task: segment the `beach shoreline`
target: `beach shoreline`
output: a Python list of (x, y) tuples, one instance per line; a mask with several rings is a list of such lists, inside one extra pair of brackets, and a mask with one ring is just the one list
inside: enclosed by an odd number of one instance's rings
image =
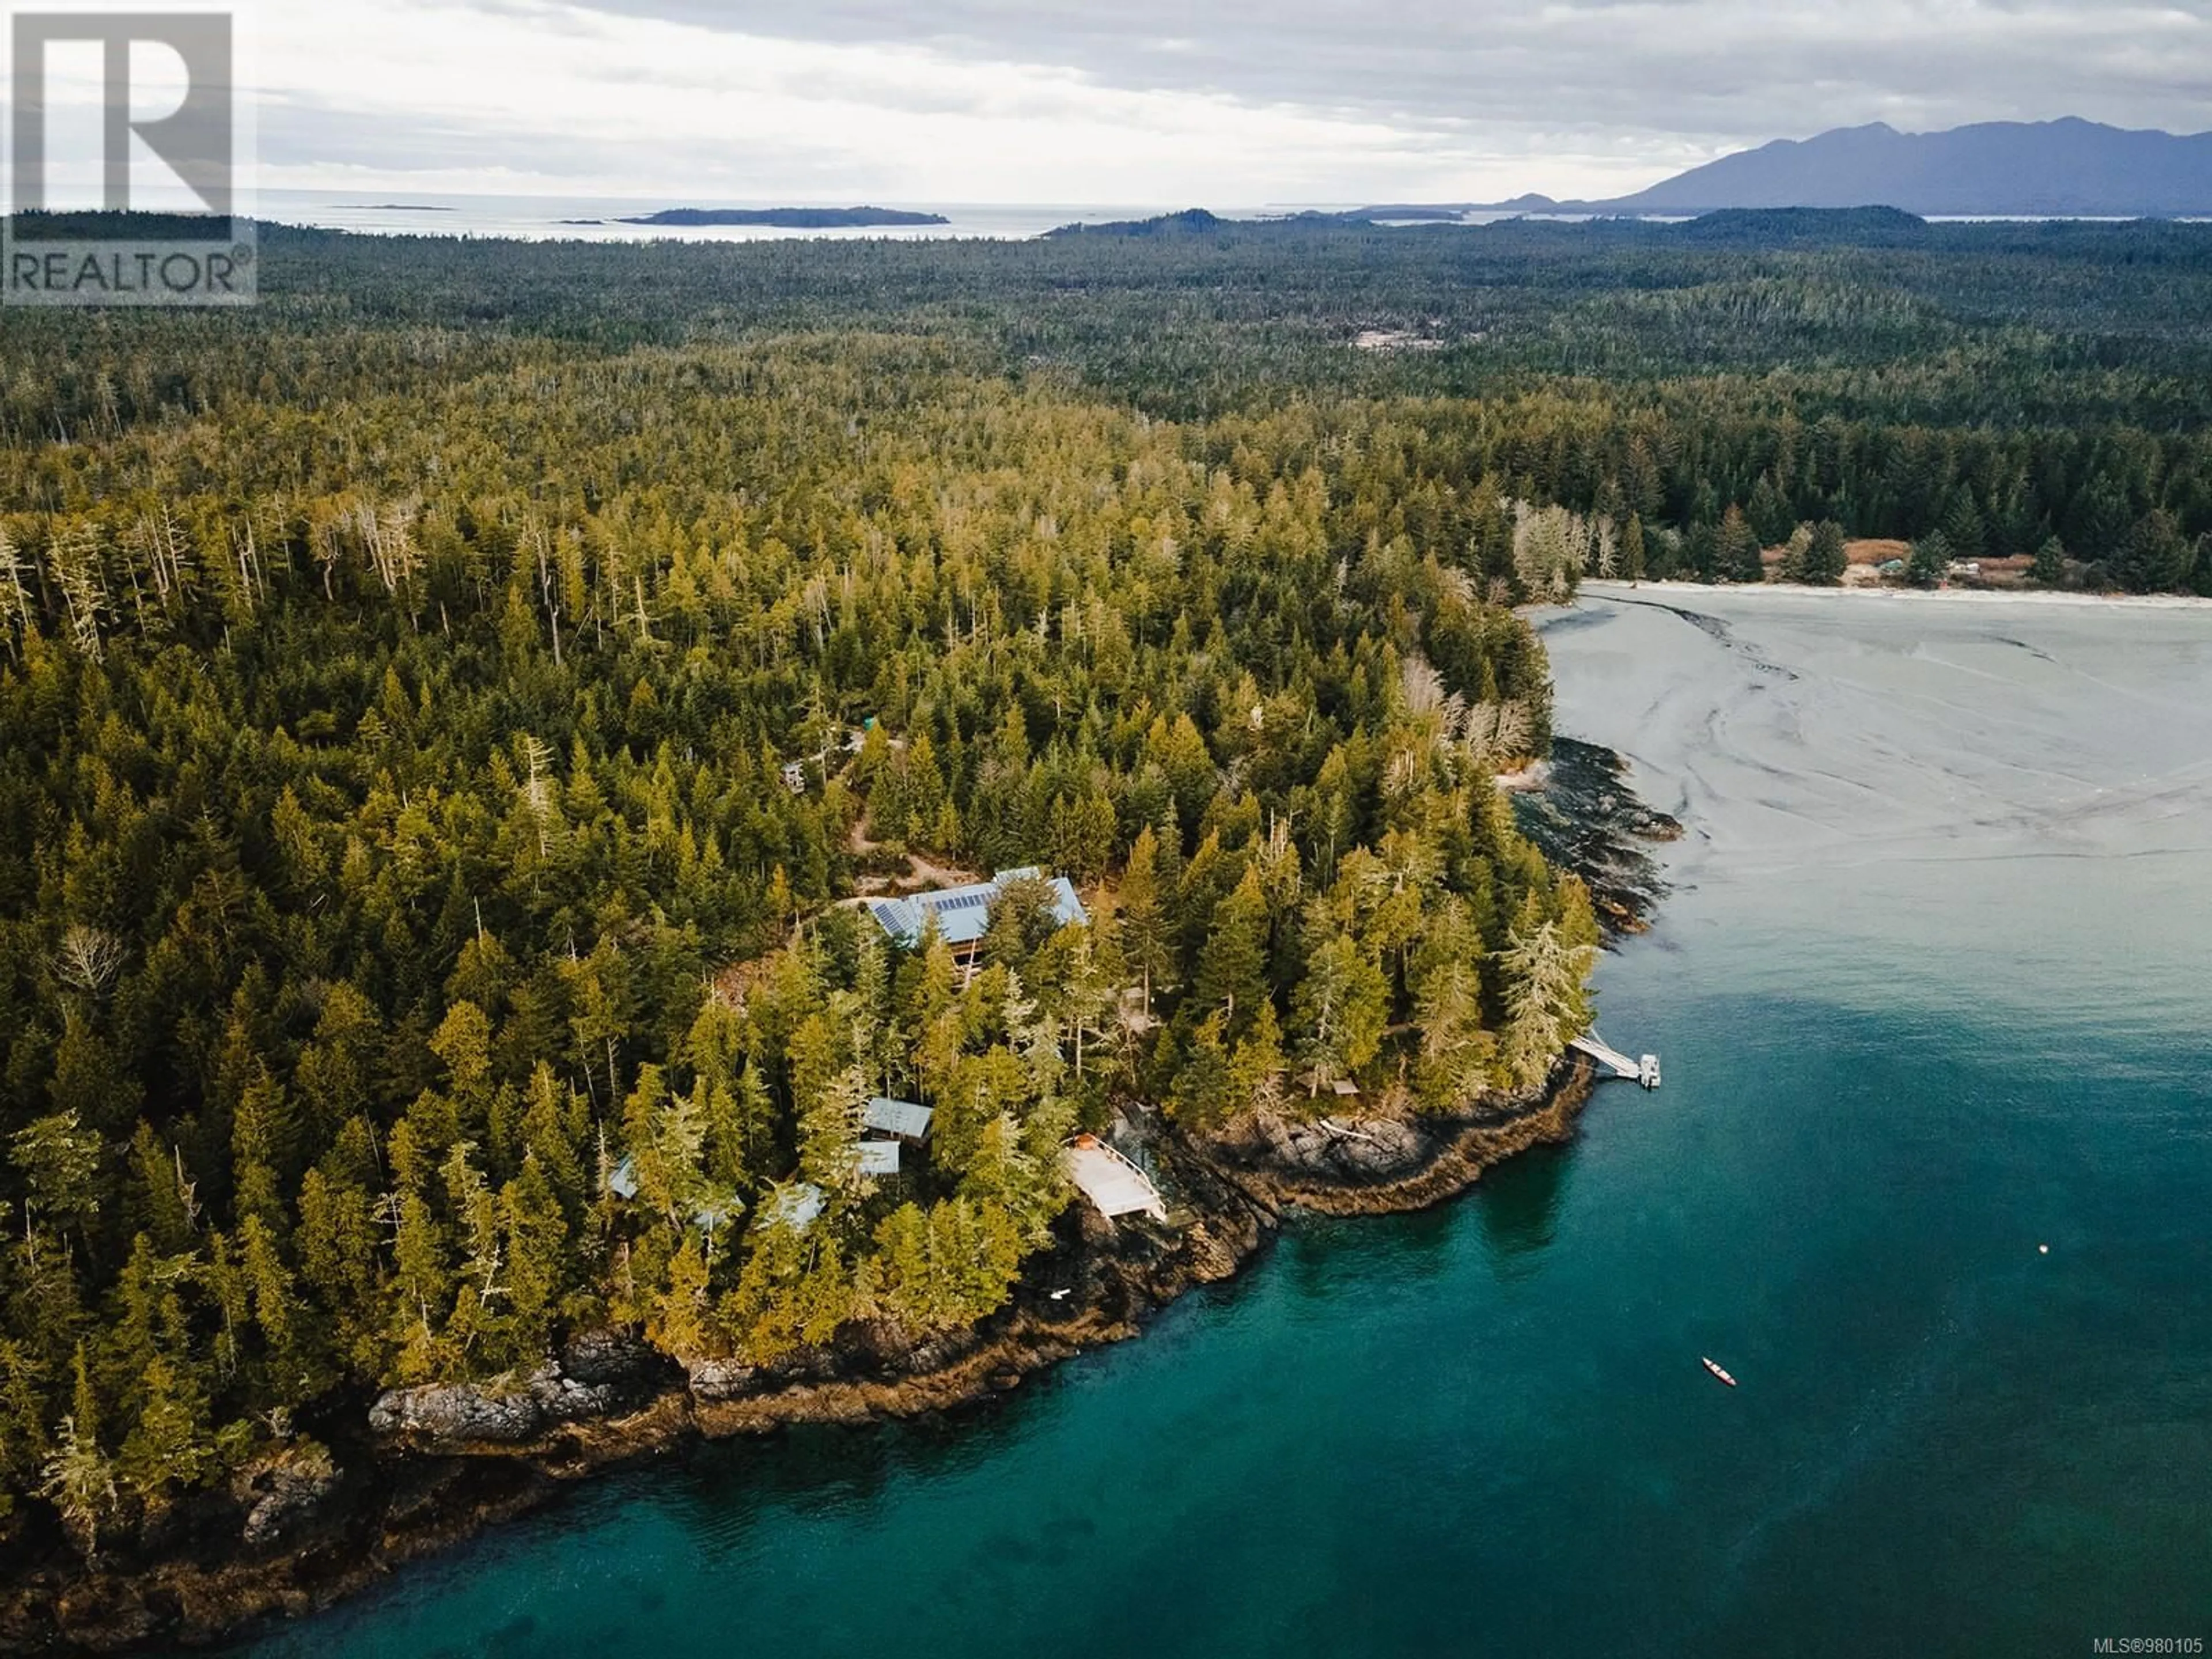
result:
[(1619, 600), (1644, 594), (1678, 597), (1720, 594), (1759, 596), (1779, 600), (1842, 598), (1872, 602), (1995, 604), (2182, 611), (2212, 609), (2212, 598), (2180, 594), (2100, 594), (2067, 591), (1944, 587), (1925, 589), (1888, 586), (1827, 586), (1779, 582), (1709, 584), (1671, 579), (1636, 582), (1587, 577), (1578, 584), (1578, 594)]

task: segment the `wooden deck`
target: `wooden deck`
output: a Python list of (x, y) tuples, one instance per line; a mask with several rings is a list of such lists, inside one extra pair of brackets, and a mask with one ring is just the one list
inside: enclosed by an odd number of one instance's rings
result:
[(1164, 1223), (1167, 1218), (1166, 1204), (1156, 1187), (1142, 1170), (1106, 1143), (1087, 1134), (1078, 1136), (1063, 1148), (1063, 1161), (1071, 1180), (1102, 1213), (1110, 1218), (1130, 1213), (1146, 1213)]

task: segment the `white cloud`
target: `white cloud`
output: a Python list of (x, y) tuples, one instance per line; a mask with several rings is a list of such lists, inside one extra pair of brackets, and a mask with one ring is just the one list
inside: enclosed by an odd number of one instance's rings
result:
[(1261, 16), (1249, 0), (1127, 0), (1074, 10), (1038, 0), (947, 0), (928, 6), (860, 0), (326, 0), (263, 10), (258, 27), (263, 187), (469, 189), (708, 200), (842, 200), (1256, 204), (1299, 201), (1481, 198), (1536, 186), (1557, 194), (1617, 194), (1747, 143), (1879, 118), (1908, 128), (2074, 113), (2142, 125), (2186, 125), (2212, 94), (2212, 23), (2191, 11), (2112, 0), (1398, 0), (1377, 9), (1327, 0), (1275, 0)]

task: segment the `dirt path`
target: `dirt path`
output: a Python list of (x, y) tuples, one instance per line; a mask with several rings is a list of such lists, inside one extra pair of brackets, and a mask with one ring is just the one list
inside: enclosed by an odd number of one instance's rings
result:
[[(924, 854), (909, 851), (904, 854), (909, 869), (903, 878), (874, 876), (863, 878), (856, 885), (862, 893), (896, 891), (907, 892), (968, 884), (982, 881), (981, 874), (953, 865), (937, 862)], [(866, 807), (846, 838), (848, 849), (856, 856), (864, 857), (884, 849), (885, 845), (872, 839), (869, 833), (870, 823)]]

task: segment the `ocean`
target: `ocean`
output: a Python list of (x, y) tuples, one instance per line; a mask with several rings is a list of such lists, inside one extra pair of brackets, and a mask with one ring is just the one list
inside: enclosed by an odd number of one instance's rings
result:
[[(370, 234), (471, 236), (524, 240), (750, 241), (799, 237), (1021, 240), (1073, 222), (1140, 218), (1174, 210), (1159, 206), (1043, 204), (1029, 205), (885, 203), (878, 204), (937, 213), (949, 221), (944, 225), (812, 229), (753, 226), (666, 227), (624, 224), (619, 220), (676, 207), (774, 206), (781, 204), (656, 199), (264, 190), (258, 193), (253, 211), (270, 222)], [(842, 200), (807, 205), (854, 206)]]

